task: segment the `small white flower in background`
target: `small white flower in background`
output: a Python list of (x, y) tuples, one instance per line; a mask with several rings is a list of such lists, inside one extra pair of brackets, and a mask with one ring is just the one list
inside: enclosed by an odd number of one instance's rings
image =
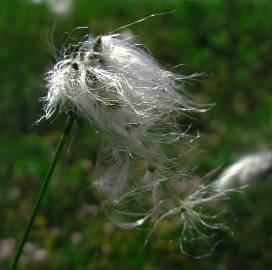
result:
[(46, 3), (51, 11), (56, 15), (59, 16), (65, 16), (69, 14), (72, 9), (74, 4), (74, 0), (28, 0), (32, 3), (35, 4), (39, 4)]
[(2, 238), (4, 239), (0, 239), (0, 262), (11, 260), (10, 259), (13, 253), (15, 246), (15, 239), (11, 238)]
[[(212, 219), (201, 212), (201, 208), (208, 203), (225, 198), (227, 191), (218, 193), (212, 188), (196, 184), (186, 169), (183, 163), (194, 144), (194, 138), (188, 135), (189, 127), (183, 127), (177, 123), (176, 117), (184, 112), (199, 112), (206, 111), (207, 107), (194, 103), (184, 92), (184, 84), (186, 80), (194, 78), (197, 74), (190, 76), (184, 76), (163, 69), (153, 57), (142, 49), (140, 45), (135, 43), (135, 39), (132, 35), (115, 34), (101, 36), (94, 38), (89, 36), (86, 41), (81, 41), (71, 53), (64, 50), (62, 59), (46, 74), (48, 93), (44, 99), (45, 105), (45, 118), (50, 118), (56, 111), (63, 112), (72, 111), (94, 123), (101, 132), (105, 141), (99, 158), (100, 174), (93, 184), (100, 198), (106, 213), (116, 225), (125, 228), (132, 228), (142, 225), (149, 220), (155, 224), (152, 233), (163, 220), (176, 218), (182, 228), (181, 240), (190, 241), (188, 231), (191, 231), (191, 240), (199, 238), (207, 238), (206, 234), (201, 230), (200, 226), (217, 229), (222, 228), (221, 224), (212, 224), (205, 221)], [(187, 191), (183, 192), (181, 186), (184, 182), (187, 187)]]

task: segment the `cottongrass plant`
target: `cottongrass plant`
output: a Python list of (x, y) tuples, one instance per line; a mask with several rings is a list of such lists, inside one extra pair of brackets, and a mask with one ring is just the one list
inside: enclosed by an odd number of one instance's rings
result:
[[(205, 183), (197, 183), (183, 164), (194, 144), (195, 138), (189, 134), (189, 127), (180, 125), (176, 119), (181, 114), (186, 114), (192, 112), (203, 112), (208, 108), (193, 101), (184, 91), (185, 82), (195, 78), (198, 74), (187, 76), (181, 75), (165, 69), (145, 50), (143, 45), (136, 43), (133, 35), (118, 33), (94, 37), (90, 35), (82, 41), (68, 49), (64, 49), (61, 58), (46, 75), (48, 94), (43, 98), (45, 114), (43, 118), (50, 119), (55, 113), (67, 113), (87, 119), (101, 132), (103, 143), (98, 163), (97, 178), (91, 183), (107, 216), (118, 226), (122, 228), (131, 229), (147, 223), (152, 225), (149, 235), (159, 231), (158, 227), (166, 220), (175, 220), (180, 231), (178, 239), (181, 251), (185, 253), (184, 243), (206, 242), (210, 235), (210, 229), (224, 229), (224, 225), (216, 222), (215, 216), (207, 214), (204, 206), (227, 197), (229, 190), (217, 191), (213, 185)], [(70, 117), (65, 137), (71, 130), (75, 117)], [(60, 150), (64, 145), (62, 140)], [(49, 180), (51, 175), (49, 171)]]
[[(105, 143), (98, 163), (104, 168), (104, 173), (91, 183), (100, 199), (107, 216), (118, 226), (130, 229), (141, 225), (149, 220), (154, 223), (153, 232), (162, 220), (167, 219), (178, 218), (184, 233), (189, 230), (194, 231), (194, 238), (204, 237), (204, 233), (200, 230), (199, 225), (209, 228), (224, 228), (221, 224), (206, 223), (204, 216), (199, 212), (200, 206), (219, 199), (226, 198), (226, 192), (218, 192), (210, 186), (193, 184), (190, 176), (182, 164), (185, 155), (179, 149), (189, 148), (193, 146), (194, 138), (188, 134), (189, 127), (183, 127), (177, 123), (175, 117), (184, 112), (204, 112), (208, 107), (197, 104), (184, 93), (184, 82), (194, 78), (198, 75), (185, 76), (163, 69), (151, 55), (142, 49), (142, 45), (135, 43), (133, 35), (115, 34), (95, 37), (88, 36), (87, 40), (80, 42), (77, 46), (77, 50), (69, 54), (65, 51), (62, 59), (47, 73), (47, 81), (48, 93), (44, 99), (45, 105), (45, 118), (49, 119), (54, 113), (71, 111), (95, 124), (102, 134)], [(185, 183), (189, 186), (188, 191), (183, 195), (180, 186)], [(167, 151), (170, 147), (173, 151)]]

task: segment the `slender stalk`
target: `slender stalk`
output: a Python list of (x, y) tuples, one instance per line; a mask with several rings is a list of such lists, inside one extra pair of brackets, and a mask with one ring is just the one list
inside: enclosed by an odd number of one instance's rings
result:
[(74, 122), (75, 121), (71, 118), (73, 117), (68, 117), (66, 125), (63, 133), (60, 139), (54, 156), (48, 169), (46, 176), (42, 185), (39, 192), (36, 202), (34, 206), (29, 220), (22, 237), (17, 247), (16, 252), (13, 258), (12, 264), (10, 270), (15, 270), (19, 261), (24, 245), (27, 240), (38, 210), (43, 198), (51, 178), (57, 163), (59, 159), (64, 146), (70, 132), (73, 126)]

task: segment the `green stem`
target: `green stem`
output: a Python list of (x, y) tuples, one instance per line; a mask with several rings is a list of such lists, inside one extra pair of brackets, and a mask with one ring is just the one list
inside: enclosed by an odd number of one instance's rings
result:
[(64, 131), (60, 139), (54, 156), (52, 160), (50, 165), (43, 183), (41, 187), (35, 204), (32, 211), (31, 215), (20, 242), (17, 247), (16, 252), (13, 259), (12, 264), (10, 269), (15, 270), (19, 261), (24, 245), (27, 240), (38, 210), (43, 198), (53, 173), (62, 151), (68, 136), (73, 126), (74, 122), (74, 121), (71, 116), (67, 120), (66, 126)]

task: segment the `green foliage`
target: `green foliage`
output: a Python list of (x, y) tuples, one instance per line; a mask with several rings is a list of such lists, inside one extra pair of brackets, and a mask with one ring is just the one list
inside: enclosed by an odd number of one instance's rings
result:
[[(271, 62), (272, 40), (271, 31), (272, 19), (271, 15), (272, 5), (271, 0), (173, 1), (154, 0), (142, 1), (112, 1), (108, 0), (94, 1), (78, 0), (71, 14), (66, 17), (55, 17), (45, 4), (32, 4), (27, 0), (2, 1), (0, 12), (0, 74), (1, 88), (0, 124), (1, 128), (0, 169), (0, 269), (7, 269), (9, 260), (1, 257), (2, 239), (19, 238), (30, 214), (33, 203), (59, 137), (64, 117), (58, 117), (51, 123), (43, 121), (37, 126), (35, 122), (42, 114), (39, 98), (45, 94), (43, 75), (57, 57), (57, 52), (63, 45), (82, 37), (89, 30), (73, 30), (78, 26), (88, 26), (91, 33), (96, 34), (106, 33), (131, 22), (157, 12), (176, 10), (173, 14), (155, 17), (130, 28), (163, 65), (187, 64), (179, 70), (183, 73), (203, 72), (207, 75), (199, 81), (188, 84), (189, 91), (199, 102), (216, 103), (215, 107), (207, 113), (188, 119), (194, 124), (190, 132), (205, 134), (199, 141), (201, 149), (207, 150), (192, 158), (192, 162), (202, 175), (219, 166), (229, 164), (236, 155), (271, 146), (272, 128)], [(271, 254), (272, 217), (270, 209), (272, 188), (270, 184), (254, 186), (243, 195), (232, 198), (225, 206), (233, 215), (229, 222), (235, 236), (223, 236), (224, 240), (210, 257), (197, 261), (181, 255), (176, 244), (153, 240), (142, 250), (148, 231), (144, 230), (134, 232), (117, 229), (103, 216), (90, 187), (92, 174), (100, 144), (99, 136), (94, 129), (80, 122), (78, 128), (58, 167), (30, 237), (30, 241), (38, 249), (46, 250), (48, 257), (40, 263), (36, 253), (26, 254), (19, 269), (146, 269), (242, 269), (272, 269)]]

